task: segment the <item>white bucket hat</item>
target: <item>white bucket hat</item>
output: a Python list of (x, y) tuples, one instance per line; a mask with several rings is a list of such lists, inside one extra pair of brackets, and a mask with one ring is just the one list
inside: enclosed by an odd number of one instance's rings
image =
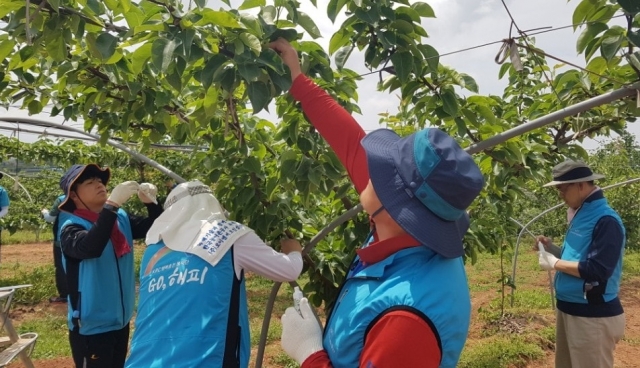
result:
[(177, 185), (170, 193), (164, 203), (164, 211), (154, 222), (147, 234), (145, 241), (147, 245), (155, 244), (162, 240), (169, 249), (194, 254), (215, 266), (238, 238), (253, 231), (239, 223), (227, 220), (224, 210), (208, 186), (197, 180)]

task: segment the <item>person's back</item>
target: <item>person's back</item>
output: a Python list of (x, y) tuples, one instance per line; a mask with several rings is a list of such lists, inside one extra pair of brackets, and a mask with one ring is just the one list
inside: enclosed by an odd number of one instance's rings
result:
[(250, 351), (250, 336), (244, 276), (244, 271), (250, 271), (277, 281), (290, 281), (296, 279), (302, 268), (301, 247), (297, 241), (292, 241), (296, 245), (282, 244), (284, 254), (276, 252), (265, 244), (252, 230), (238, 223), (227, 220), (224, 211), (207, 186), (197, 181), (181, 184), (171, 192), (165, 203), (165, 212), (154, 224), (147, 235), (147, 246), (141, 262), (139, 301), (134, 334), (126, 368), (171, 367), (248, 367)]
[[(127, 361), (127, 367), (222, 367), (227, 344), (235, 355), (237, 346), (242, 346), (241, 351), (249, 351), (249, 331), (245, 320), (239, 320), (238, 316), (247, 314), (246, 298), (244, 294), (244, 279), (239, 280), (234, 275), (231, 249), (214, 268), (206, 261), (195, 255), (168, 249), (162, 242), (148, 246), (141, 262), (140, 279), (140, 291), (135, 334), (131, 347), (131, 354)], [(233, 324), (234, 317), (241, 327), (236, 331), (231, 331), (231, 341), (227, 339), (227, 326)], [(241, 356), (241, 362), (248, 365), (248, 356)]]

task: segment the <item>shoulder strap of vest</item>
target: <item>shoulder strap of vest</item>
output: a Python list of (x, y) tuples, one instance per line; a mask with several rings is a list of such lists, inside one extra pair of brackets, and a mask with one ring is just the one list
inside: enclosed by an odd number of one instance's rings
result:
[[(222, 366), (232, 368), (240, 367), (240, 356), (241, 332), (241, 327), (239, 322), (240, 304), (240, 286), (244, 276), (244, 270), (242, 270), (239, 279), (235, 275), (235, 271), (234, 271), (229, 308), (228, 322), (226, 331), (225, 348)], [(233, 269), (231, 270), (235, 270), (234, 263), (233, 245), (230, 249)]]

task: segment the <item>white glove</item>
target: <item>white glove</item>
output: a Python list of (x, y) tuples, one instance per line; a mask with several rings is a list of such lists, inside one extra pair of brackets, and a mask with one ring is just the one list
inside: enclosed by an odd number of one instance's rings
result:
[(157, 192), (157, 187), (150, 183), (143, 183), (139, 185), (138, 194), (139, 199), (144, 203), (152, 203), (157, 204), (157, 198), (156, 200)]
[(41, 212), (42, 216), (44, 217), (48, 215), (49, 214), (49, 210), (47, 209), (42, 209)]
[(552, 254), (543, 250), (539, 252), (539, 264), (542, 269), (547, 270), (554, 270), (555, 268), (555, 264), (560, 260)]
[(300, 302), (300, 313), (293, 307), (288, 307), (281, 319), (282, 327), (281, 344), (286, 353), (301, 365), (310, 356), (316, 352), (323, 350), (322, 337), (322, 329), (317, 320), (310, 306), (307, 298), (302, 298)]
[(132, 181), (127, 181), (117, 185), (112, 191), (109, 197), (108, 196), (108, 201), (115, 203), (119, 207), (130, 198), (133, 194), (137, 193), (139, 186), (138, 182)]

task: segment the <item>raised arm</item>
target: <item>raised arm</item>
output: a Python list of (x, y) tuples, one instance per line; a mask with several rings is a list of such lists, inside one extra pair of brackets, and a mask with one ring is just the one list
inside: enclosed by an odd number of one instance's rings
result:
[(364, 131), (351, 115), (328, 94), (308, 78), (302, 74), (296, 50), (283, 38), (269, 44), (281, 57), (290, 70), (293, 83), (290, 92), (295, 99), (301, 102), (302, 108), (309, 120), (334, 151), (346, 169), (358, 193), (365, 189), (369, 179), (365, 152), (360, 142), (365, 135)]

